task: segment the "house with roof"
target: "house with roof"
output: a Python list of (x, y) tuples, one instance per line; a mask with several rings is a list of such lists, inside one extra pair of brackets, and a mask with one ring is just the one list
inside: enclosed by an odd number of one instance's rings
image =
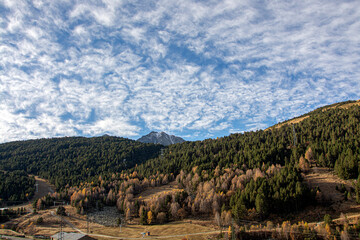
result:
[(87, 235), (79, 233), (71, 232), (73, 233), (64, 232), (60, 232), (51, 236), (51, 240), (95, 240), (95, 238), (93, 238)]

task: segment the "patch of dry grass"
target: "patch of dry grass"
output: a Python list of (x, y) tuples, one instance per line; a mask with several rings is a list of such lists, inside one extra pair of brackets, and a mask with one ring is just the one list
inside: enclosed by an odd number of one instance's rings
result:
[[(287, 122), (275, 125), (275, 127), (274, 125), (275, 129), (280, 128), (285, 125), (289, 125), (298, 123), (310, 117), (311, 116), (305, 116), (303, 117), (295, 118), (295, 119), (287, 121)], [(268, 130), (272, 128), (267, 128), (269, 129), (265, 129)]]
[[(120, 237), (136, 238), (140, 238), (142, 237), (141, 233), (146, 232), (150, 232), (151, 237), (155, 238), (158, 237), (167, 237), (164, 239), (181, 239), (188, 235), (188, 239), (208, 239), (208, 236), (215, 234), (190, 235), (196, 233), (216, 231), (216, 229), (209, 227), (203, 226), (195, 223), (191, 223), (187, 220), (188, 221), (183, 221), (173, 222), (162, 225), (153, 225), (149, 226), (135, 225), (129, 225), (122, 227), (122, 231), (120, 234), (120, 230), (117, 226), (116, 228), (110, 227), (103, 227), (91, 229), (93, 233), (103, 234)], [(106, 239), (101, 237), (95, 237), (101, 239)]]
[[(162, 239), (181, 239), (189, 234), (205, 232), (204, 234), (195, 236), (189, 235), (187, 239), (197, 240), (208, 239), (208, 236), (212, 236), (215, 234), (206, 234), (206, 233), (218, 230), (213, 226), (211, 221), (203, 220), (185, 220), (181, 221), (173, 222), (162, 225), (153, 225), (147, 226), (134, 224), (123, 226), (121, 233), (119, 227), (106, 227), (99, 224), (90, 222), (89, 225), (90, 234), (100, 234), (123, 238), (142, 238), (141, 232), (150, 232), (151, 237), (166, 237)], [(56, 208), (52, 208), (45, 210), (39, 211), (38, 214), (29, 214), (16, 219), (16, 222), (19, 228), (19, 232), (29, 236), (30, 235), (39, 235), (50, 236), (60, 231), (60, 221), (58, 217), (52, 215), (50, 211), (56, 211)], [(70, 206), (65, 206), (66, 212), (70, 214), (70, 217), (63, 217), (77, 228), (84, 232), (87, 232), (87, 227), (86, 216), (81, 215), (76, 213), (75, 209)], [(76, 232), (76, 230), (72, 228), (65, 222), (63, 224), (63, 231), (68, 232)], [(42, 224), (36, 224), (36, 220), (40, 217), (44, 218)], [(109, 238), (97, 236), (92, 236), (97, 239), (112, 239)]]
[(347, 109), (351, 107), (356, 105), (359, 106), (360, 106), (360, 100), (357, 100), (356, 102), (344, 104), (339, 106), (340, 105), (336, 105), (325, 109), (322, 111), (327, 111), (325, 110), (336, 108)]
[(148, 201), (159, 196), (163, 194), (171, 194), (175, 192), (180, 192), (184, 190), (182, 189), (180, 189), (177, 185), (175, 181), (174, 181), (170, 183), (169, 184), (157, 187), (151, 187), (137, 195), (135, 199), (140, 199), (144, 201)]

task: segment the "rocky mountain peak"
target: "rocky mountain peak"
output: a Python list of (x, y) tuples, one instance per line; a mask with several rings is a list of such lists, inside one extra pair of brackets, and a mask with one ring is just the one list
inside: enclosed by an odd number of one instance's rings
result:
[(138, 139), (137, 141), (144, 143), (148, 143), (161, 144), (166, 146), (169, 145), (179, 143), (186, 141), (180, 137), (179, 137), (172, 135), (168, 135), (167, 133), (163, 132), (157, 132), (153, 131), (148, 134)]

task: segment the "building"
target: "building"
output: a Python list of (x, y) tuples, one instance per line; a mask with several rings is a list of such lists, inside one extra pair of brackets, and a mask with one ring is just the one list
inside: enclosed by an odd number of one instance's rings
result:
[(74, 233), (60, 232), (51, 236), (51, 240), (60, 240), (62, 233), (62, 240), (95, 240), (95, 238), (90, 237), (90, 236), (79, 233)]

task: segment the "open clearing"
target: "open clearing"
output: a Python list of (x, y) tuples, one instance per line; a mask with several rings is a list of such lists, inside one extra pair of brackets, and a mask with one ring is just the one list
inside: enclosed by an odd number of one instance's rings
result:
[(55, 188), (55, 187), (51, 185), (48, 181), (39, 177), (35, 176), (36, 184), (38, 184), (38, 190), (39, 191), (35, 192), (33, 199), (37, 199), (42, 197), (49, 193), (49, 192), (53, 193)]
[(323, 196), (324, 200), (330, 203), (330, 206), (326, 207), (322, 207), (320, 211), (319, 210), (320, 208), (309, 211), (312, 215), (317, 209), (319, 217), (323, 217), (327, 213), (331, 214), (334, 218), (338, 218), (342, 212), (348, 216), (354, 215), (358, 216), (360, 212), (360, 205), (356, 204), (355, 199), (351, 198), (351, 199), (346, 200), (344, 194), (337, 190), (336, 189), (337, 186), (340, 190), (340, 187), (342, 183), (346, 188), (348, 192), (352, 186), (353, 187), (353, 180), (343, 180), (336, 176), (333, 171), (327, 168), (317, 167), (313, 167), (305, 176), (304, 180), (309, 186), (314, 188), (318, 186)]
[[(87, 225), (86, 216), (80, 215), (70, 206), (65, 206), (66, 212), (70, 215), (63, 218), (63, 230), (66, 232), (78, 232), (87, 233), (87, 227), (89, 226), (90, 234), (88, 234), (97, 239), (111, 239), (111, 237), (119, 239), (142, 239), (141, 233), (146, 232), (150, 232), (151, 236), (146, 236), (146, 239), (181, 239), (184, 237), (188, 236), (188, 239), (198, 240), (207, 239), (219, 232), (219, 229), (213, 226), (212, 221), (200, 220), (187, 220), (172, 222), (162, 225), (153, 225), (147, 226), (135, 224), (127, 224), (126, 226), (122, 226), (121, 233), (119, 227), (108, 227), (95, 223), (91, 222)], [(53, 215), (57, 208), (51, 208), (51, 209), (39, 211), (38, 214), (28, 214), (14, 220), (10, 221), (18, 226), (25, 235), (37, 235), (50, 236), (60, 231), (60, 218)], [(36, 220), (41, 217), (43, 218), (43, 223), (39, 224), (36, 224)], [(1, 228), (0, 234), (10, 234), (8, 229), (6, 233)]]
[[(218, 232), (219, 230), (210, 227), (206, 227), (201, 225), (194, 222), (190, 223), (190, 220), (182, 221), (173, 222), (162, 225), (153, 225), (149, 226), (135, 225), (128, 225), (122, 228), (121, 234), (119, 228), (109, 228), (105, 227), (95, 228), (91, 230), (96, 233), (127, 238), (140, 238), (142, 237), (141, 233), (146, 232), (150, 232), (151, 235), (146, 237), (148, 239), (164, 238), (167, 239), (180, 239), (184, 237), (188, 236), (188, 239), (208, 239), (209, 236), (214, 235), (214, 233), (206, 234), (209, 232)], [(102, 239), (109, 239), (102, 237), (96, 237)], [(193, 235), (198, 234), (200, 235)]]
[(327, 109), (338, 108), (338, 107), (343, 109), (347, 109), (355, 105), (360, 106), (360, 100), (357, 100), (357, 101), (353, 103), (349, 103), (345, 104), (339, 106), (339, 104), (335, 105), (335, 106), (324, 109), (323, 111), (326, 111)]
[(173, 181), (166, 185), (161, 186), (157, 187), (151, 187), (139, 194), (134, 198), (136, 199), (140, 199), (144, 201), (148, 201), (151, 199), (156, 198), (161, 195), (164, 194), (170, 194), (174, 192), (180, 192), (184, 190), (180, 189), (175, 181)]
[[(289, 125), (298, 123), (310, 117), (311, 116), (303, 116), (305, 117), (301, 117), (293, 119), (281, 124), (278, 124), (274, 126), (276, 128), (274, 129), (280, 128), (285, 125)], [(272, 129), (270, 128), (272, 127), (265, 129), (267, 130)]]
[(333, 171), (328, 169), (328, 168), (317, 167), (313, 167), (308, 174), (306, 174), (305, 180), (311, 187), (315, 187), (318, 186), (325, 198), (330, 199), (334, 202), (334, 204), (338, 203), (344, 200), (344, 197), (342, 193), (337, 190), (336, 189), (337, 186), (339, 189), (342, 183), (347, 189), (348, 191), (352, 186), (353, 188), (353, 184), (351, 180), (343, 180), (341, 179), (333, 173)]

